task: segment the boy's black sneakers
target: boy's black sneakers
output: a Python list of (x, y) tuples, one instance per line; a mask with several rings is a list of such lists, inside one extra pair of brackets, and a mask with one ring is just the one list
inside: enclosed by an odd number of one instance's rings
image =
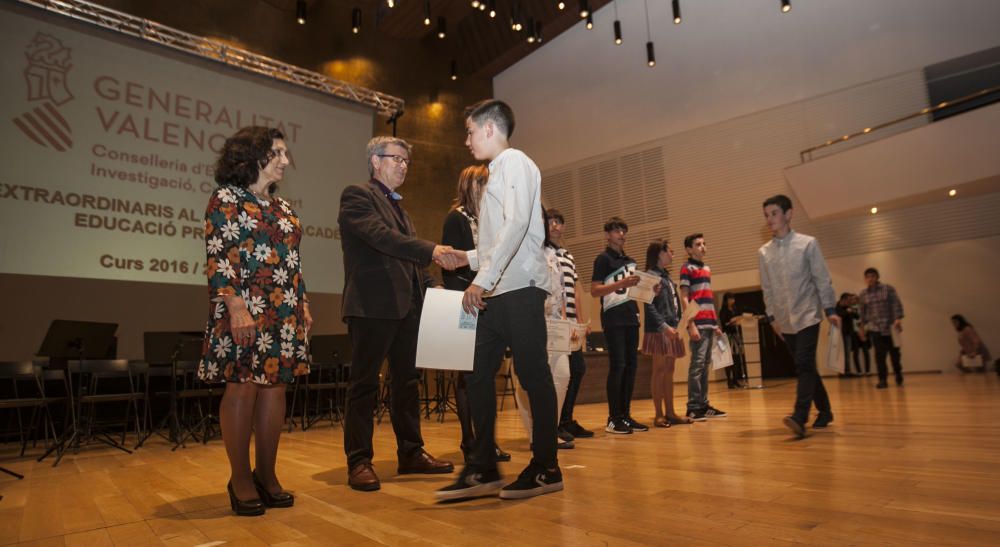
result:
[(721, 410), (711, 406), (707, 406), (709, 407), (704, 411), (705, 418), (717, 418), (726, 417), (727, 413)]
[(547, 470), (544, 466), (538, 465), (532, 462), (522, 471), (517, 480), (501, 489), (499, 495), (500, 499), (522, 499), (555, 492), (563, 490), (563, 484), (561, 472), (557, 466), (554, 470)]
[(640, 432), (645, 432), (649, 430), (649, 428), (647, 425), (640, 423), (635, 420), (630, 416), (625, 416), (624, 421), (633, 431)]
[(697, 422), (706, 421), (707, 419), (706, 413), (703, 411), (698, 411), (692, 410), (687, 413), (687, 417), (691, 419), (692, 421)]
[(496, 495), (504, 484), (497, 469), (485, 472), (475, 471), (466, 466), (462, 471), (455, 483), (435, 491), (435, 496), (438, 501), (451, 501)]
[(632, 434), (632, 429), (623, 419), (617, 418), (609, 418), (609, 420), (605, 430), (609, 433), (616, 434)]

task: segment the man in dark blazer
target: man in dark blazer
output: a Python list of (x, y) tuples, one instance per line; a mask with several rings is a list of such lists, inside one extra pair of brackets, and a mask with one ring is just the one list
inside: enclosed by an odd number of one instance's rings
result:
[(381, 365), (388, 357), (390, 378), (390, 416), (397, 443), (398, 473), (451, 473), (454, 464), (436, 459), (423, 449), (419, 411), (419, 375), (415, 366), (418, 327), (425, 289), (434, 282), (426, 270), (432, 260), (445, 268), (453, 269), (458, 265), (450, 247), (417, 238), (412, 222), (399, 203), (402, 198), (396, 191), (404, 181), (410, 161), (410, 145), (402, 139), (391, 137), (375, 137), (367, 145), (367, 156), (370, 179), (367, 183), (348, 187), (342, 192), (338, 222), (340, 227), (345, 273), (342, 315), (347, 324), (353, 347), (353, 356), (344, 425), (345, 445), (349, 471), (348, 485), (357, 490), (371, 491), (380, 489), (380, 482), (372, 467), (374, 418)]

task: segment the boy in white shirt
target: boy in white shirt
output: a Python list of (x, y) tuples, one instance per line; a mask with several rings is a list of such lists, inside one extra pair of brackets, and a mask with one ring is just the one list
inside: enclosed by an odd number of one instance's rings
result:
[(774, 238), (758, 250), (761, 285), (769, 322), (778, 336), (783, 338), (793, 357), (797, 375), (797, 388), (793, 414), (784, 417), (783, 422), (799, 439), (806, 437), (806, 426), (811, 406), (816, 405), (818, 412), (813, 428), (825, 428), (833, 419), (830, 401), (817, 368), (816, 353), (820, 325), (825, 317), (836, 329), (839, 337), (840, 318), (835, 311), (836, 301), (831, 279), (817, 241), (812, 237), (791, 230), (791, 222), (794, 210), (790, 199), (783, 195), (776, 195), (763, 202), (763, 213)]
[[(436, 492), (439, 501), (465, 499), (497, 494), (504, 499), (520, 499), (563, 490), (563, 482), (556, 455), (557, 402), (547, 352), (547, 335), (544, 304), (547, 295), (553, 290), (543, 249), (545, 230), (540, 197), (541, 174), (532, 160), (522, 152), (510, 147), (508, 140), (514, 130), (514, 116), (509, 106), (498, 100), (484, 100), (466, 110), (467, 145), (476, 159), (489, 161), (490, 176), (480, 203), (477, 250), (466, 252), (464, 257), (477, 275), (464, 294), (463, 306), (467, 312), (478, 314), (474, 369), (466, 379), (476, 440), (468, 462), (455, 483)], [(532, 434), (532, 460), (515, 482), (501, 488), (502, 480), (496, 465), (494, 449), (496, 409), (495, 377), (508, 346), (512, 352), (515, 371), (529, 398), (533, 417)]]

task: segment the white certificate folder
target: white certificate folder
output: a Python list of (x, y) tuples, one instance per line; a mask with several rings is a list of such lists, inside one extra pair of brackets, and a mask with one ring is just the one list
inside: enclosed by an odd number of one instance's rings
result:
[(420, 320), (416, 358), (416, 367), (421, 368), (472, 371), (475, 346), (477, 317), (465, 312), (462, 307), (463, 292), (429, 287), (426, 292)]

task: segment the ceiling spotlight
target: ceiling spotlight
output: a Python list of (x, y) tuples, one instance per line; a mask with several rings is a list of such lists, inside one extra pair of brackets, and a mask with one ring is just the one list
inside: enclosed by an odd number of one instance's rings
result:
[(655, 56), (654, 44), (651, 38), (650, 23), (648, 8), (648, 0), (644, 0), (645, 19), (647, 30), (647, 40), (646, 44), (647, 60), (647, 65), (650, 67), (654, 67), (656, 63)]
[(489, 14), (490, 18), (495, 18), (497, 13), (496, 4), (496, 0), (489, 0)]
[(456, 81), (458, 79), (457, 68), (457, 64), (456, 60), (452, 60), (451, 63), (451, 73), (450, 77), (452, 81)]
[(533, 43), (536, 41), (535, 26), (535, 21), (533, 17), (529, 17), (527, 22), (528, 30), (528, 35), (527, 40), (529, 43)]
[(430, 0), (425, 0), (425, 4), (424, 8), (425, 16), (423, 22), (425, 26), (431, 26), (431, 17)]
[(362, 12), (360, 8), (355, 7), (352, 11), (352, 33), (356, 34), (360, 33), (362, 21)]
[(395, 0), (387, 0), (387, 4), (390, 9), (395, 7)]
[(589, 30), (593, 29), (594, 23), (592, 14), (588, 14), (586, 20), (586, 28)]
[(519, 4), (514, 3), (511, 7), (511, 14), (510, 19), (511, 29), (518, 32), (522, 29), (522, 25), (520, 21), (520, 15)]
[(482, 5), (481, 4), (480, 0), (472, 0), (471, 5), (472, 8), (478, 8)]
[(484, 3), (480, 3), (479, 10), (481, 11), (485, 11), (486, 9), (486, 4)]
[(621, 24), (619, 20), (615, 20), (613, 25), (614, 27), (614, 44), (618, 45), (622, 44), (622, 35)]
[(870, 210), (870, 214), (874, 215), (878, 213), (878, 208), (876, 207), (872, 207)]
[(680, 24), (681, 22), (680, 0), (672, 0), (673, 16), (673, 24)]
[(557, 4), (557, 8), (560, 10), (561, 10), (565, 9), (566, 5), (567, 4), (563, 1), (559, 1)]
[(580, 7), (579, 14), (581, 18), (587, 18), (591, 15), (590, 8), (588, 0), (580, 0)]
[(948, 195), (949, 197), (953, 197), (957, 195), (957, 190), (955, 189), (951, 189), (950, 191), (949, 189)]
[(296, 7), (296, 19), (297, 23), (301, 25), (305, 24), (306, 20), (306, 0), (297, 0)]
[(535, 25), (534, 32), (537, 44), (543, 42), (542, 29), (542, 22), (536, 22)]
[(437, 21), (437, 34), (438, 38), (443, 39), (446, 37), (446, 19), (442, 16), (438, 16)]
[(786, 13), (790, 11), (791, 9), (791, 0), (781, 0), (781, 11), (782, 13)]

